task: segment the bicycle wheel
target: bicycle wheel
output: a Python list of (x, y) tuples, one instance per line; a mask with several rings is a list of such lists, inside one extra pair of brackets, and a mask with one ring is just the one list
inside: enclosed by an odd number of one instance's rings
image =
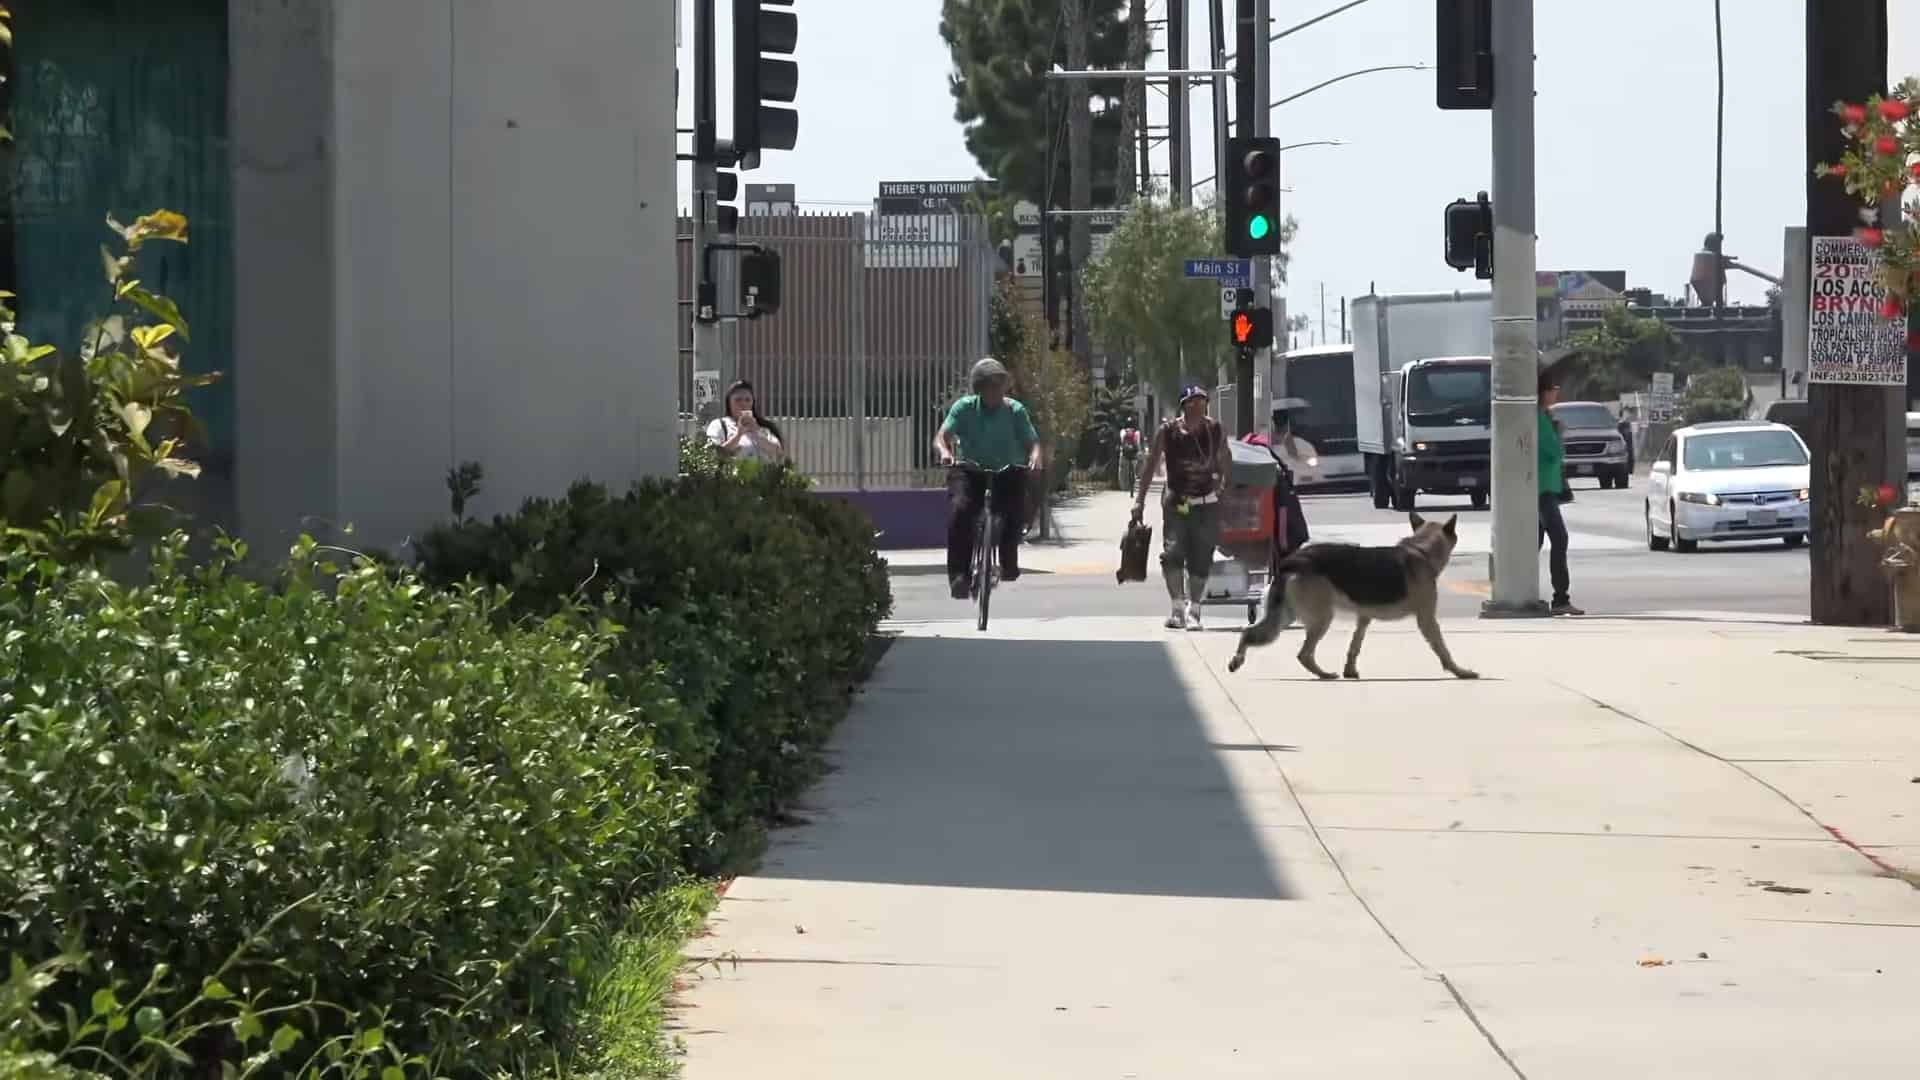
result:
[(996, 569), (999, 525), (998, 515), (989, 510), (982, 514), (980, 533), (977, 539), (975, 569), (978, 610), (977, 629), (984, 632), (987, 628), (989, 619), (990, 598)]

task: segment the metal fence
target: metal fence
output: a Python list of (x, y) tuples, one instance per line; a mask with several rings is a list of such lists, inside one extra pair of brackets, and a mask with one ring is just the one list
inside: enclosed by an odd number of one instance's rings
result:
[[(976, 215), (899, 218), (854, 213), (741, 218), (741, 242), (762, 242), (779, 251), (783, 264), (783, 303), (777, 315), (735, 324), (739, 377), (752, 381), (762, 412), (781, 426), (792, 461), (828, 490), (937, 486), (944, 481), (932, 462), (931, 439), (946, 408), (964, 390), (966, 370), (987, 351), (989, 303), (999, 261), (983, 219)], [(682, 416), (697, 414), (691, 316), (695, 278), (689, 220), (682, 219), (678, 258), (681, 303), (679, 400)], [(701, 357), (700, 368), (717, 370), (718, 364)]]

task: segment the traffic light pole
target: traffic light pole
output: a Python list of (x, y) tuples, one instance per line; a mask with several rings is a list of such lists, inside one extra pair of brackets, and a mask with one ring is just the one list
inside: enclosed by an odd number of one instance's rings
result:
[(1537, 443), (1538, 336), (1535, 294), (1535, 195), (1534, 0), (1493, 0), (1492, 210), (1493, 218), (1492, 508), (1493, 520), (1492, 597), (1482, 605), (1484, 617), (1525, 617), (1548, 614), (1540, 601), (1538, 576), (1539, 518)]
[[(1270, 0), (1236, 0), (1236, 20), (1235, 95), (1238, 133), (1243, 136), (1267, 136), (1269, 125), (1268, 94), (1271, 45), (1266, 41), (1270, 20)], [(1235, 355), (1235, 432), (1243, 436), (1253, 434), (1258, 428), (1255, 376), (1265, 350), (1239, 348)], [(1256, 305), (1273, 308), (1270, 258), (1256, 257), (1251, 260), (1251, 285)], [(1267, 387), (1269, 396), (1284, 395), (1284, 372), (1274, 372), (1275, 385)], [(1273, 229), (1280, 230), (1282, 218), (1275, 202)], [(1274, 184), (1276, 193), (1281, 185), (1277, 175)]]
[[(711, 259), (708, 252), (717, 191), (717, 133), (715, 79), (715, 0), (694, 0), (694, 118), (691, 221), (695, 293), (692, 329), (693, 373), (723, 367), (717, 284), (710, 275)], [(713, 418), (702, 414), (702, 422)]]

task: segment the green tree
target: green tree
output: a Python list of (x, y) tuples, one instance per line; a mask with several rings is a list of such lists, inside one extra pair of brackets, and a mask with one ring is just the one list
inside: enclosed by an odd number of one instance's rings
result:
[(1679, 404), (1683, 423), (1692, 424), (1717, 421), (1746, 419), (1751, 407), (1752, 394), (1740, 370), (1730, 367), (1715, 367), (1695, 374), (1688, 381)]
[(1609, 400), (1646, 386), (1655, 372), (1666, 371), (1682, 374), (1697, 369), (1699, 362), (1670, 326), (1654, 318), (1637, 315), (1623, 304), (1606, 308), (1600, 325), (1578, 331), (1569, 338), (1570, 355), (1559, 365), (1564, 394), (1569, 399)]
[[(1092, 406), (1092, 389), (1086, 375), (1069, 353), (1049, 348), (1049, 334), (1042, 318), (1022, 304), (1017, 283), (1011, 277), (1001, 279), (990, 299), (989, 345), (993, 355), (1005, 364), (1013, 378), (1013, 396), (1027, 408), (1040, 435), (1049, 480), (1030, 489), (1036, 498), (1047, 498), (1072, 469), (1074, 456), (1088, 429)], [(1049, 533), (1049, 520), (1045, 513), (1034, 515), (1043, 538)]]
[[(1057, 87), (1050, 92), (1045, 73), (1054, 66), (1066, 67), (1067, 45), (1060, 0), (943, 0), (940, 32), (954, 61), (949, 83), (969, 152), (1006, 195), (1044, 206), (1049, 192), (1047, 161), (1052, 143), (1053, 171), (1051, 190), (1057, 201), (1069, 190), (1070, 175), (1063, 141), (1065, 92)], [(1095, 206), (1112, 206), (1117, 199), (1124, 81), (1094, 83), (1091, 168)], [(1125, 0), (1089, 0), (1089, 67), (1123, 68), (1128, 55)]]
[[(1218, 285), (1211, 280), (1184, 277), (1184, 260), (1220, 252), (1219, 218), (1211, 207), (1177, 207), (1157, 199), (1136, 200), (1114, 233), (1104, 258), (1086, 270), (1084, 284), (1095, 338), (1108, 352), (1133, 356), (1136, 377), (1164, 392), (1189, 377), (1211, 382), (1225, 343), (1225, 328), (1220, 317)], [(1291, 216), (1282, 225), (1283, 243), (1290, 241), (1298, 226)], [(1276, 261), (1277, 281), (1285, 281), (1285, 258)]]

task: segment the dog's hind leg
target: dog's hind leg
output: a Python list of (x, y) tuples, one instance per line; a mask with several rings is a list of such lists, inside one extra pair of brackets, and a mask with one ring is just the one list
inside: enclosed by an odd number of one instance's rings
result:
[(1291, 621), (1291, 612), (1287, 597), (1288, 578), (1279, 578), (1269, 587), (1262, 602), (1261, 616), (1258, 621), (1242, 630), (1235, 653), (1228, 663), (1228, 672), (1235, 672), (1243, 665), (1248, 649), (1254, 646), (1264, 646), (1273, 642)]
[(1478, 673), (1459, 666), (1452, 657), (1442, 637), (1437, 615), (1430, 607), (1417, 613), (1417, 622), (1420, 632), (1442, 664), (1444, 669), (1460, 679), (1478, 679)]
[(1357, 659), (1366, 633), (1372, 620), (1367, 615), (1357, 615), (1357, 622), (1350, 643), (1343, 672), (1344, 677), (1348, 679), (1358, 679)]
[(1302, 666), (1319, 679), (1328, 680), (1336, 679), (1335, 675), (1320, 668), (1315, 660), (1315, 651), (1319, 643), (1323, 640), (1331, 626), (1333, 615), (1332, 603), (1323, 603), (1302, 604), (1300, 616), (1305, 628), (1305, 638), (1297, 657)]

